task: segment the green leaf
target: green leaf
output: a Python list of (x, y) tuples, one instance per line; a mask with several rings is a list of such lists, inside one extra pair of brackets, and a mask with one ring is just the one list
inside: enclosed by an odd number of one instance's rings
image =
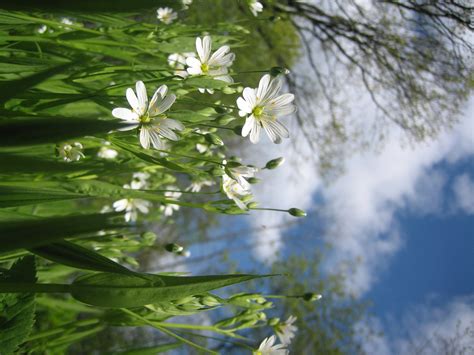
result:
[[(35, 315), (35, 295), (31, 293), (21, 293), (7, 294), (0, 294), (0, 348), (1, 354), (13, 354), (29, 335), (33, 327)], [(0, 275), (0, 283), (3, 281), (28, 282), (32, 283), (36, 281), (36, 274), (35, 261), (33, 256), (28, 256), (21, 259), (9, 270)]]
[(75, 63), (66, 63), (26, 77), (19, 79), (11, 81), (0, 83), (0, 104), (4, 103), (10, 99), (17, 96), (30, 88), (31, 88), (51, 77), (64, 71), (73, 65)]
[(183, 344), (179, 342), (174, 342), (176, 343), (170, 343), (151, 347), (143, 348), (133, 349), (118, 353), (120, 355), (153, 355), (159, 353), (160, 353), (174, 349), (179, 347)]
[(189, 110), (180, 110), (182, 111), (177, 111), (168, 113), (168, 117), (182, 121), (193, 122), (210, 121), (215, 120), (215, 117), (214, 117), (207, 115), (208, 116)]
[(98, 253), (68, 241), (59, 241), (61, 242), (52, 243), (47, 245), (29, 249), (29, 251), (44, 258), (58, 263), (76, 268), (97, 271), (123, 274), (128, 275), (133, 275), (134, 272)]
[(202, 76), (204, 77), (190, 77), (183, 82), (187, 85), (197, 88), (198, 88), (221, 89), (228, 86), (229, 84), (230, 83), (224, 81)]
[(111, 4), (110, 0), (83, 0), (79, 1), (63, 0), (43, 0), (39, 1), (35, 0), (17, 0), (15, 1), (11, 1), (1, 2), (1, 7), (6, 9), (15, 10), (26, 10), (30, 11), (33, 9), (55, 11), (62, 11), (66, 10), (71, 11), (100, 11), (111, 12), (130, 11), (143, 9), (147, 9), (166, 6), (178, 9), (180, 9), (175, 0), (136, 0), (132, 1), (126, 0), (114, 0), (113, 4)]
[(181, 277), (154, 275), (144, 275), (147, 279), (137, 277), (106, 273), (100, 273), (79, 277), (70, 286), (71, 295), (76, 299), (87, 304), (103, 307), (119, 307), (123, 308), (144, 306), (144, 305), (169, 301), (207, 292), (219, 288), (265, 276), (251, 275), (228, 275), (185, 277)]
[(119, 128), (124, 127), (124, 124), (118, 120), (100, 120), (87, 118), (49, 117), (44, 118), (38, 117), (28, 117), (20, 119), (6, 119), (0, 120), (0, 146), (6, 147), (11, 146), (21, 146), (48, 143), (58, 143), (63, 141), (88, 135), (103, 134)]
[(105, 230), (125, 226), (121, 223), (113, 222), (112, 217), (117, 215), (114, 213), (110, 214), (100, 214), (76, 215), (61, 217), (54, 217), (31, 220), (24, 220), (4, 222), (0, 222), (0, 252), (10, 251), (21, 248), (33, 248), (48, 244), (55, 241), (101, 230)]

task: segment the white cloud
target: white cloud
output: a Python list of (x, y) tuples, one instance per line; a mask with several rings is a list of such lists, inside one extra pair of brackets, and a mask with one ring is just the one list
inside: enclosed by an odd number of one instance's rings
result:
[[(443, 354), (469, 354), (474, 352), (474, 294), (469, 297), (457, 299), (442, 307), (437, 307), (421, 305), (411, 310), (404, 315), (399, 323), (393, 324), (393, 320), (389, 331), (380, 337), (372, 338), (363, 344), (365, 351), (369, 354), (389, 355), (396, 354), (416, 354), (420, 355)], [(367, 321), (371, 328), (377, 331), (385, 330), (379, 319), (373, 318)], [(359, 328), (363, 330), (366, 325), (360, 324)]]
[(463, 174), (456, 178), (453, 184), (453, 188), (455, 200), (455, 208), (459, 209), (468, 214), (474, 214), (474, 182), (468, 174)]

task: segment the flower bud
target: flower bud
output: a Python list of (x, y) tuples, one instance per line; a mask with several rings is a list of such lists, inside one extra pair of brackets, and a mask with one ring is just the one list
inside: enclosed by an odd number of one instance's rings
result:
[(220, 167), (213, 167), (209, 172), (211, 175), (216, 176), (221, 176), (225, 174), (224, 169), (223, 169)]
[(155, 241), (157, 237), (156, 234), (150, 231), (146, 231), (141, 234), (141, 238), (145, 241), (147, 245), (153, 244)]
[(165, 245), (165, 249), (169, 252), (176, 253), (181, 253), (184, 249), (184, 247), (174, 243), (170, 243)]
[(274, 77), (276, 77), (279, 75), (286, 75), (290, 74), (290, 70), (286, 69), (288, 68), (278, 67), (272, 67), (270, 70), (270, 75)]
[(218, 299), (212, 296), (206, 295), (208, 296), (204, 296), (201, 300), (201, 303), (206, 306), (211, 307), (219, 306), (221, 303)]
[(253, 201), (251, 202), (246, 206), (250, 209), (253, 209), (258, 207), (258, 205), (259, 207), (258, 202)]
[(268, 325), (273, 327), (274, 326), (278, 325), (280, 323), (280, 319), (278, 318), (270, 318), (267, 323), (268, 323)]
[(226, 113), (228, 112), (227, 108), (219, 106), (215, 106), (217, 107), (214, 107), (214, 109), (216, 112), (221, 114)]
[(296, 208), (292, 208), (288, 210), (288, 212), (289, 214), (295, 217), (305, 217), (307, 215), (306, 212), (300, 209)]
[(256, 184), (260, 182), (262, 180), (254, 177), (249, 177), (251, 178), (247, 178), (247, 181), (251, 184)]
[(223, 88), (222, 92), (225, 94), (235, 94), (237, 91), (237, 89), (227, 86), (228, 87)]
[(311, 293), (313, 292), (309, 292), (304, 294), (300, 297), (302, 298), (306, 301), (311, 302), (316, 301), (322, 298), (322, 296), (321, 294)]
[(205, 140), (211, 144), (219, 146), (223, 146), (224, 144), (220, 137), (215, 134), (211, 133), (209, 133), (205, 135)]
[(280, 157), (275, 159), (274, 159), (267, 162), (265, 166), (265, 168), (271, 170), (276, 168), (283, 164), (285, 161), (286, 160), (282, 157)]
[(233, 116), (227, 115), (223, 115), (223, 116), (218, 118), (217, 121), (218, 124), (224, 126), (228, 124), (234, 120), (235, 120), (235, 117)]

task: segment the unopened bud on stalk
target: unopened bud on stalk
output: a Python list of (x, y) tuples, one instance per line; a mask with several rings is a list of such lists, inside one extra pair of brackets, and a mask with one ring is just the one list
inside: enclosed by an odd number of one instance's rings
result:
[(288, 212), (289, 214), (295, 217), (305, 217), (307, 215), (306, 212), (300, 209), (296, 208), (292, 208), (288, 210)]
[(279, 75), (286, 75), (290, 74), (290, 70), (286, 69), (288, 68), (278, 67), (272, 67), (270, 70), (270, 75), (274, 77), (276, 77)]
[(281, 165), (285, 162), (285, 159), (282, 157), (278, 157), (280, 158), (273, 159), (267, 162), (265, 166), (265, 168), (270, 170), (275, 169)]
[(216, 176), (221, 176), (225, 174), (224, 169), (223, 169), (220, 167), (216, 167), (212, 168), (209, 172), (211, 175)]
[(165, 245), (165, 249), (169, 252), (176, 253), (181, 253), (184, 249), (184, 247), (180, 245), (174, 243), (170, 243)]
[(211, 133), (209, 133), (205, 135), (205, 140), (211, 144), (219, 146), (223, 146), (224, 144), (220, 137), (215, 134)]
[(268, 325), (273, 327), (274, 326), (278, 325), (280, 323), (280, 319), (278, 318), (270, 318), (267, 323), (268, 323)]
[(321, 294), (311, 293), (313, 292), (309, 292), (304, 294), (300, 297), (306, 301), (311, 302), (316, 301), (322, 298), (322, 296)]
[(256, 184), (260, 182), (262, 180), (254, 177), (249, 177), (251, 178), (247, 178), (247, 181), (251, 184)]
[(201, 303), (206, 306), (210, 307), (214, 307), (219, 305), (221, 304), (217, 298), (207, 295), (209, 296), (205, 296), (201, 299)]

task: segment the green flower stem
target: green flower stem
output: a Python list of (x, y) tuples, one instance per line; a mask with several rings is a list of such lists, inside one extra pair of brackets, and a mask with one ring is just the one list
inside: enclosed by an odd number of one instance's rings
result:
[(198, 100), (188, 97), (186, 98), (180, 98), (180, 102), (190, 102), (194, 103), (199, 104), (202, 106), (204, 106), (209, 107), (207, 106), (223, 108), (237, 109), (237, 107), (232, 105), (228, 105), (216, 104), (209, 103)]
[(8, 282), (0, 282), (0, 293), (70, 293), (70, 286), (66, 284), (51, 284), (30, 283)]
[(124, 308), (120, 308), (120, 310), (129, 315), (130, 315), (135, 318), (140, 320), (145, 323), (161, 331), (166, 334), (179, 340), (199, 350), (209, 353), (214, 354), (218, 354), (218, 353), (211, 350), (205, 348), (188, 340), (188, 339), (182, 337), (158, 325), (154, 324), (154, 322), (150, 321), (147, 319), (129, 310)]
[[(207, 127), (220, 129), (224, 129), (233, 131), (234, 129), (235, 128), (225, 127), (226, 126), (212, 125), (208, 124), (196, 123), (197, 124), (187, 125), (190, 126), (194, 126)], [(197, 132), (193, 132), (193, 133), (204, 136), (205, 135)]]
[(47, 337), (54, 335), (63, 333), (66, 330), (68, 330), (72, 328), (77, 328), (91, 325), (100, 323), (100, 320), (96, 318), (91, 318), (93, 319), (87, 319), (74, 321), (52, 329), (36, 333), (36, 334), (30, 336), (27, 341), (31, 341)]
[(252, 210), (261, 210), (272, 211), (283, 212), (288, 213), (288, 210), (272, 208), (258, 207), (254, 207), (256, 208), (249, 208)]
[[(184, 194), (203, 194), (208, 195), (213, 194), (217, 194), (221, 193), (221, 191), (209, 192), (195, 192), (183, 190), (170, 190), (162, 189), (158, 189), (156, 190), (141, 190), (139, 191), (148, 192), (178, 192)], [(0, 259), (1, 261), (1, 257)]]
[(179, 153), (176, 153), (164, 150), (157, 150), (160, 152), (167, 153), (167, 154), (190, 159), (198, 160), (211, 163), (216, 164), (223, 166), (225, 166), (226, 165), (221, 162), (203, 158), (197, 156), (187, 155)]
[(245, 340), (246, 338), (236, 334), (234, 334), (234, 331), (239, 329), (221, 329), (214, 326), (205, 326), (189, 324), (175, 323), (164, 322), (156, 321), (152, 321), (157, 325), (162, 327), (171, 328), (186, 329), (201, 330), (205, 330), (210, 331), (221, 334), (240, 339), (244, 339)]

